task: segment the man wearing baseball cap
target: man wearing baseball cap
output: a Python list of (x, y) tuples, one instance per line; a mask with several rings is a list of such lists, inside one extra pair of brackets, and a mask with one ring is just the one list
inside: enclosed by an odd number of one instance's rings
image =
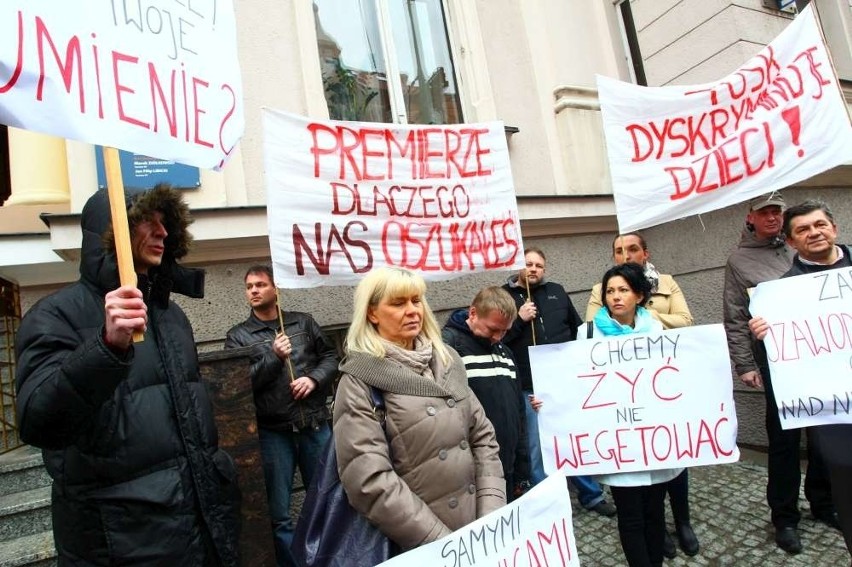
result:
[[(739, 244), (729, 257), (725, 271), (724, 300), (724, 322), (731, 359), (736, 373), (745, 384), (755, 388), (764, 387), (766, 408), (766, 426), (768, 441), (768, 469), (767, 498), (775, 531), (775, 543), (787, 553), (798, 554), (803, 549), (797, 528), (800, 518), (798, 503), (801, 478), (799, 458), (800, 436), (798, 430), (782, 430), (772, 389), (765, 348), (762, 343), (754, 338), (749, 328), (749, 301), (751, 290), (759, 283), (779, 278), (791, 268), (794, 251), (787, 246), (782, 231), (785, 202), (780, 192), (773, 192), (750, 200), (746, 223)], [(832, 501), (828, 473), (822, 460), (812, 449), (813, 443), (808, 442), (808, 465), (805, 482), (805, 493), (815, 518), (830, 524), (837, 522)]]

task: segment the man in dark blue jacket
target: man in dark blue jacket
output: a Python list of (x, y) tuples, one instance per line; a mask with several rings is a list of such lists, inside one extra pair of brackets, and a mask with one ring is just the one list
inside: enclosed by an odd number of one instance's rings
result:
[[(546, 259), (543, 251), (537, 248), (526, 248), (525, 253), (526, 267), (508, 281), (503, 287), (513, 298), (518, 310), (518, 316), (504, 340), (516, 356), (518, 371), (525, 399), (526, 422), (531, 470), (531, 483), (535, 485), (545, 478), (539, 438), (537, 417), (528, 400), (533, 393), (533, 388), (528, 349), (532, 345), (560, 343), (575, 340), (578, 327), (583, 322), (562, 285), (544, 280)], [(605, 500), (603, 489), (599, 483), (586, 476), (569, 477), (569, 481), (576, 487), (580, 504), (585, 508), (609, 517), (614, 516), (616, 512), (615, 507)]]
[[(231, 458), (219, 448), (211, 401), (200, 376), (193, 333), (185, 314), (169, 297), (172, 291), (193, 297), (203, 297), (203, 271), (181, 268), (176, 261), (186, 255), (191, 240), (189, 211), (180, 194), (163, 184), (149, 191), (127, 195), (132, 257), (139, 284), (120, 286), (106, 192), (101, 190), (88, 200), (80, 217), (83, 235), (79, 281), (41, 300), (23, 317), (17, 338), (17, 399), (21, 438), (42, 449), (47, 470), (52, 478), (52, 511), (54, 538), (60, 565), (121, 565), (238, 566), (238, 494), (235, 469)], [(144, 341), (132, 343), (133, 332), (144, 332)]]
[(320, 456), (331, 435), (327, 400), (337, 373), (338, 359), (334, 345), (327, 340), (313, 317), (307, 313), (279, 310), (272, 270), (264, 264), (250, 267), (245, 276), (245, 292), (252, 310), (247, 320), (227, 331), (225, 349), (244, 347), (248, 348), (251, 366), (249, 372), (252, 382), (265, 480), (275, 543), (277, 565), (286, 567), (297, 566), (289, 551), (294, 527), (290, 515), (291, 496), (296, 464), (306, 487), (311, 483)]
[(507, 501), (511, 501), (515, 494), (520, 495), (529, 485), (529, 463), (524, 421), (524, 402), (512, 353), (502, 342), (503, 337), (511, 326), (516, 316), (515, 304), (510, 295), (498, 286), (483, 288), (475, 297), (469, 309), (461, 309), (454, 312), (442, 330), (442, 337), (445, 343), (457, 351), (465, 365), (469, 385), (479, 400), (494, 428), (500, 449), (500, 457), (507, 486)]

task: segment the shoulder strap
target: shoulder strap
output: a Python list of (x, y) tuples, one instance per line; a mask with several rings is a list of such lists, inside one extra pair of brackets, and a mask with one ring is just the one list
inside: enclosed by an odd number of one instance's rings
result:
[(594, 331), (593, 323), (592, 321), (588, 321), (586, 322), (587, 330), (587, 334), (586, 338), (589, 339), (593, 338), (593, 329)]
[(383, 395), (383, 392), (374, 386), (370, 386), (370, 393), (374, 411), (379, 417), (383, 430), (386, 426), (385, 419), (385, 407)]

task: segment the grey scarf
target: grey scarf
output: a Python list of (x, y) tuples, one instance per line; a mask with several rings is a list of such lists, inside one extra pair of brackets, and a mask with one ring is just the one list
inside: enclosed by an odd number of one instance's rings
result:
[(646, 279), (651, 285), (651, 293), (653, 294), (657, 293), (659, 284), (659, 274), (654, 265), (650, 262), (646, 260), (644, 268), (644, 274)]
[(382, 342), (386, 352), (386, 356), (389, 360), (398, 362), (409, 368), (415, 373), (426, 378), (434, 380), (434, 376), (433, 371), (430, 367), (433, 357), (433, 350), (431, 341), (419, 336), (414, 340), (414, 348), (410, 350), (403, 348), (397, 344), (383, 339)]

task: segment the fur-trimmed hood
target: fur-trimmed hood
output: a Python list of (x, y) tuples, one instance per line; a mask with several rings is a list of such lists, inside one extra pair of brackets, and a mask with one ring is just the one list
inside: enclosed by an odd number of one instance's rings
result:
[[(165, 249), (161, 265), (150, 270), (146, 281), (144, 276), (139, 276), (141, 289), (158, 302), (167, 302), (171, 291), (192, 297), (203, 297), (204, 271), (178, 266), (177, 261), (188, 253), (192, 240), (188, 227), (192, 222), (190, 212), (180, 193), (166, 184), (159, 184), (150, 190), (127, 190), (125, 196), (125, 204), (128, 211), (128, 221), (132, 232), (134, 227), (157, 212), (163, 213), (163, 222), (168, 233), (164, 243)], [(98, 190), (87, 202), (82, 211), (81, 224), (83, 239), (81, 250), (80, 273), (83, 280), (105, 293), (120, 286), (118, 273), (108, 195), (107, 190)]]

